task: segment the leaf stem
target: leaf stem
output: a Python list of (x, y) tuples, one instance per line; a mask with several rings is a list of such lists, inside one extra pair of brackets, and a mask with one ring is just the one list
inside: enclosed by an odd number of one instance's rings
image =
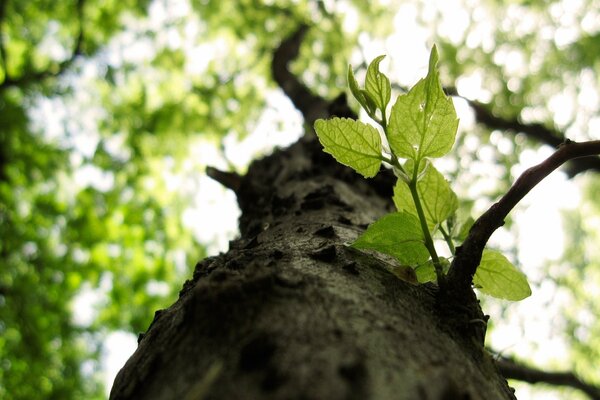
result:
[(419, 163), (416, 163), (413, 172), (413, 176), (408, 185), (411, 193), (420, 222), (424, 237), (424, 243), (431, 256), (437, 277), (438, 284), (442, 285), (444, 278), (443, 270), (427, 225), (426, 219), (417, 189), (417, 180)]
[[(409, 187), (415, 206), (424, 236), (424, 243), (432, 259), (436, 274), (438, 285), (442, 286), (445, 282), (445, 278), (441, 264), (435, 248), (431, 234), (427, 225), (426, 218), (422, 207), (417, 189), (418, 173), (420, 160), (416, 160), (412, 178), (407, 179), (407, 183)], [(393, 167), (406, 176), (407, 176), (406, 172), (400, 163), (396, 155), (391, 151), (389, 162)], [(386, 138), (388, 138), (387, 123), (385, 111), (382, 111), (382, 121), (377, 121), (382, 127)]]

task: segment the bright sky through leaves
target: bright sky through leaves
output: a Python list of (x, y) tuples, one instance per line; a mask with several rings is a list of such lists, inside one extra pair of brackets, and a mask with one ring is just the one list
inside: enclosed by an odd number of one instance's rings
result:
[[(3, 103), (2, 130), (36, 133), (18, 145), (20, 161), (11, 164), (14, 172), (24, 162), (34, 179), (18, 173), (19, 184), (8, 189), (19, 201), (18, 221), (23, 229), (11, 229), (7, 240), (24, 239), (11, 246), (19, 271), (27, 271), (32, 253), (39, 255), (52, 275), (19, 275), (17, 281), (28, 295), (26, 304), (28, 312), (57, 295), (76, 294), (70, 290), (88, 279), (95, 288), (103, 278), (96, 273), (98, 265), (126, 265), (120, 280), (128, 289), (137, 286), (143, 294), (151, 286), (141, 278), (149, 273), (180, 287), (156, 254), (165, 254), (166, 263), (181, 272), (192, 267), (198, 255), (185, 255), (191, 243), (171, 242), (164, 238), (182, 237), (183, 221), (212, 253), (226, 249), (228, 239), (235, 235), (236, 207), (231, 195), (200, 177), (205, 163), (226, 169), (231, 163), (242, 172), (254, 152), (263, 153), (274, 143), (286, 145), (303, 130), (297, 113), (269, 83), (265, 59), (253, 57), (259, 48), (265, 54), (291, 24), (276, 18), (261, 19), (281, 3), (270, 3), (261, 12), (220, 2), (189, 2), (182, 0), (152, 0), (147, 20), (127, 1), (103, 3), (103, 9), (86, 0), (92, 18), (86, 21), (90, 50), (102, 46), (98, 57), (82, 57), (62, 79), (57, 93), (50, 87), (12, 90)], [(323, 2), (325, 11), (340, 16), (343, 42), (314, 38), (295, 68), (321, 94), (334, 98), (345, 85), (342, 78), (349, 63), (356, 66), (387, 53), (380, 66), (394, 82), (407, 87), (427, 73), (426, 59), (432, 42), (438, 43), (445, 69), (441, 72), (443, 84), (455, 83), (460, 93), (495, 105), (494, 112), (520, 115), (525, 122), (554, 121), (575, 141), (600, 128), (596, 53), (585, 46), (600, 29), (598, 13), (590, 2), (555, 1), (538, 8), (519, 2), (490, 6), (485, 2), (450, 1), (383, 3), (385, 13), (364, 17), (367, 2)], [(570, 356), (559, 321), (566, 317), (575, 322), (581, 344), (596, 325), (578, 314), (584, 307), (573, 301), (568, 292), (543, 279), (551, 267), (556, 274), (579, 270), (559, 260), (569, 233), (556, 234), (564, 228), (558, 209), (587, 210), (586, 226), (598, 225), (578, 194), (582, 179), (568, 181), (557, 173), (526, 197), (523, 207), (512, 215), (518, 238), (506, 226), (495, 234), (491, 243), (505, 252), (518, 244), (514, 260), (533, 279), (534, 296), (506, 311), (491, 301), (486, 306), (497, 323), (489, 333), (493, 346), (567, 368), (569, 356), (578, 361), (578, 369), (586, 369), (585, 348)], [(486, 209), (497, 194), (494, 182), (513, 176), (547, 155), (548, 148), (525, 150), (524, 139), (497, 131), (488, 136), (473, 123), (473, 114), (461, 99), (454, 99), (465, 136), (464, 150), (435, 164), (447, 177), (458, 165), (468, 171), (455, 187), (460, 197), (474, 199), (473, 216)], [(36, 12), (35, 2), (10, 1), (6, 4), (22, 7), (11, 21), (16, 31), (4, 24), (3, 36), (13, 72), (26, 65), (29, 42), (43, 43), (33, 65), (43, 68), (49, 57), (68, 56), (75, 29), (73, 14), (67, 14), (69, 2), (52, 2), (53, 12)], [(137, 314), (112, 309), (105, 318), (127, 328), (147, 324), (153, 310), (169, 304), (140, 295), (145, 301), (128, 310), (144, 310)], [(39, 135), (68, 149), (73, 175), (42, 157), (26, 159), (28, 152), (50, 156), (50, 147), (37, 148)], [(60, 233), (72, 225), (90, 241), (68, 240), (76, 245), (59, 261), (47, 249), (65, 250)], [(111, 187), (134, 186), (118, 192), (119, 201), (103, 202)], [(287, 9), (316, 14), (321, 12), (301, 1)], [(198, 135), (198, 141), (191, 145), (177, 137), (183, 130)], [(360, 50), (343, 52), (358, 29)], [(169, 224), (152, 224), (166, 216), (160, 213), (165, 201), (169, 203)], [(133, 174), (138, 168), (152, 177), (134, 185)], [(75, 210), (77, 226), (63, 211), (74, 204), (82, 204)], [(323, 13), (319, 29), (336, 32)], [(154, 148), (168, 151), (172, 157), (150, 157)], [(227, 133), (224, 149), (217, 148), (218, 134)], [(172, 198), (194, 199), (191, 205), (176, 205)], [(149, 231), (165, 235), (153, 241), (141, 235)], [(159, 195), (142, 200), (132, 194), (145, 192)], [(553, 328), (545, 317), (549, 314), (560, 316)], [(591, 293), (599, 286), (588, 280), (585, 293)], [(156, 243), (164, 243), (169, 252), (156, 252)], [(357, 78), (364, 82), (365, 68), (357, 68)], [(267, 97), (264, 107), (256, 93), (263, 91)], [(261, 122), (246, 127), (244, 117)], [(126, 162), (133, 156), (146, 160), (142, 163)], [(115, 294), (125, 299), (131, 293), (117, 290)], [(14, 336), (14, 330), (2, 334), (2, 340)], [(238, 144), (238, 131), (249, 135)], [(98, 229), (88, 231), (85, 224), (93, 222)], [(501, 166), (518, 163), (508, 172)], [(449, 40), (444, 45), (433, 33)], [(46, 213), (56, 205), (58, 214)], [(573, 315), (564, 314), (564, 303)], [(31, 124), (24, 112), (35, 117)], [(70, 264), (72, 270), (56, 269)], [(553, 353), (544, 350), (549, 342)], [(533, 398), (528, 391), (522, 398)]]
[(521, 300), (531, 295), (531, 289), (524, 274), (516, 269), (516, 268), (507, 258), (497, 251), (485, 250), (482, 256), (481, 262), (473, 278), (474, 285), (482, 292), (497, 297), (515, 301)]

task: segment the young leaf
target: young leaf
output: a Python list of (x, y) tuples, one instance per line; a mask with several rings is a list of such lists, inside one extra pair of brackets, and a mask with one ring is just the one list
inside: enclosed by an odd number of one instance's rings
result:
[(349, 88), (350, 88), (351, 92), (355, 98), (364, 109), (368, 111), (369, 107), (368, 108), (366, 97), (364, 91), (360, 89), (357, 81), (354, 75), (351, 65), (349, 65), (348, 68), (348, 76), (347, 76)]
[(380, 168), (382, 147), (379, 132), (373, 127), (359, 121), (345, 118), (334, 118), (327, 120), (320, 119), (315, 122), (315, 130), (321, 143), (324, 147), (324, 151), (332, 155), (337, 161), (354, 169), (366, 178), (375, 176)]
[(426, 78), (422, 79), (406, 94), (399, 96), (391, 111), (388, 133), (388, 140), (392, 149), (396, 156), (420, 161), (424, 157), (440, 157), (449, 152), (454, 142), (458, 125), (458, 121), (452, 100), (445, 95), (442, 88), (436, 66), (438, 59), (437, 48), (434, 46), (431, 52), (429, 63), (429, 70)]
[(391, 272), (397, 277), (402, 280), (416, 285), (416, 284), (420, 283), (416, 275), (415, 271), (412, 267), (404, 265), (393, 265), (388, 267)]
[(434, 267), (433, 262), (429, 261), (427, 263), (421, 264), (416, 267), (414, 271), (416, 275), (417, 281), (420, 283), (424, 283), (431, 282), (435, 281), (437, 277), (435, 271)]
[(365, 90), (360, 89), (360, 91), (364, 98), (364, 104), (363, 106), (371, 118), (375, 119), (376, 117), (375, 113), (377, 109), (377, 106), (371, 95)]
[(365, 89), (374, 101), (376, 106), (381, 112), (383, 116), (391, 97), (391, 87), (389, 79), (384, 74), (379, 71), (379, 65), (381, 60), (386, 56), (382, 55), (373, 60), (368, 67), (366, 76)]
[[(417, 189), (423, 208), (429, 230), (432, 231), (455, 212), (458, 207), (458, 202), (456, 194), (451, 189), (449, 184), (440, 172), (435, 169), (430, 163), (425, 168), (422, 178), (417, 183)], [(398, 179), (394, 189), (394, 193), (393, 200), (398, 210), (404, 210), (416, 216), (417, 212), (415, 206), (409, 187), (404, 181)], [(414, 168), (414, 161), (408, 160), (405, 164), (404, 170), (411, 176)]]
[(367, 230), (352, 244), (352, 247), (360, 249), (371, 249), (395, 257), (401, 264), (408, 265), (414, 265), (423, 263), (429, 259), (429, 254), (424, 244), (423, 234), (418, 219), (409, 213), (403, 212), (398, 212), (386, 215), (369, 226)]
[[(417, 279), (419, 283), (425, 283), (435, 281), (437, 277), (434, 266), (432, 260), (430, 260), (425, 263), (421, 264), (416, 267), (414, 271)], [(445, 274), (448, 271), (450, 264), (449, 260), (441, 256), (439, 259)]]
[(524, 274), (518, 270), (507, 258), (497, 251), (488, 250), (484, 250), (480, 264), (473, 278), (474, 285), (482, 292), (497, 298), (507, 299), (513, 301), (519, 301), (531, 295), (531, 289)]

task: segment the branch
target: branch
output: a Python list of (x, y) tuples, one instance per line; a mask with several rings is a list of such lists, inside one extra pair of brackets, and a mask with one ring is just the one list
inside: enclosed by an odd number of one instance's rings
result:
[(211, 166), (206, 166), (206, 172), (207, 176), (218, 182), (225, 187), (232, 190), (237, 194), (240, 188), (242, 179), (240, 175), (235, 172), (222, 171), (218, 169)]
[(462, 246), (457, 248), (455, 257), (451, 265), (448, 275), (448, 288), (461, 294), (470, 289), (473, 276), (481, 260), (482, 252), (487, 242), (494, 231), (504, 224), (505, 217), (526, 194), (550, 173), (569, 160), (600, 154), (600, 140), (579, 143), (568, 140), (558, 147), (557, 151), (541, 163), (526, 170), (516, 181), (506, 194), (483, 214), (475, 222)]
[[(72, 64), (78, 56), (82, 54), (82, 49), (84, 37), (83, 18), (83, 11), (85, 0), (78, 0), (76, 6), (76, 12), (78, 20), (78, 32), (71, 55), (68, 59), (43, 71), (29, 72), (17, 78), (11, 78), (5, 67), (5, 79), (0, 85), (0, 91), (10, 87), (21, 87), (53, 77), (57, 77), (64, 73)], [(3, 59), (5, 62), (6, 52), (2, 45), (0, 49), (3, 53)], [(0, 6), (5, 6), (5, 0), (0, 0)]]
[(271, 67), (273, 77), (276, 82), (293, 103), (296, 108), (302, 113), (306, 124), (312, 126), (316, 119), (329, 116), (325, 112), (328, 107), (328, 102), (322, 98), (313, 94), (288, 68), (288, 64), (298, 56), (302, 41), (308, 29), (307, 25), (301, 24), (293, 34), (284, 40), (274, 52)]
[[(488, 107), (481, 103), (459, 95), (455, 87), (446, 87), (445, 90), (447, 94), (460, 97), (466, 101), (474, 111), (476, 121), (486, 126), (491, 129), (497, 129), (517, 133), (521, 132), (531, 139), (541, 143), (557, 148), (565, 139), (564, 133), (547, 127), (543, 124), (537, 123), (526, 124), (518, 120), (518, 118), (508, 119), (494, 115)], [(590, 170), (600, 172), (600, 158), (594, 155), (588, 157), (576, 159), (569, 162), (566, 172), (569, 177), (572, 177), (583, 171)]]
[(521, 364), (510, 358), (503, 357), (495, 361), (500, 371), (505, 378), (518, 380), (534, 384), (537, 383), (545, 383), (558, 386), (567, 386), (581, 390), (592, 399), (596, 400), (600, 400), (600, 387), (584, 382), (572, 372), (547, 372)]

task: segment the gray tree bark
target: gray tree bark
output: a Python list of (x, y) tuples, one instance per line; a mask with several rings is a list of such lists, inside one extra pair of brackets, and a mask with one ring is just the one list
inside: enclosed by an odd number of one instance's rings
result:
[(186, 283), (177, 302), (169, 308), (158, 313), (135, 353), (117, 375), (110, 399), (514, 399), (509, 388), (469, 326), (481, 322), (464, 320), (462, 316), (449, 313), (439, 304), (435, 285), (411, 285), (392, 274), (393, 263), (375, 255), (364, 254), (347, 246), (373, 221), (392, 209), (390, 194), (392, 182), (388, 175), (368, 181), (336, 163), (322, 151), (314, 139), (307, 137), (289, 148), (253, 163), (237, 192), (242, 214), (240, 222), (241, 238), (232, 242), (228, 253), (206, 259), (197, 265), (193, 279)]

